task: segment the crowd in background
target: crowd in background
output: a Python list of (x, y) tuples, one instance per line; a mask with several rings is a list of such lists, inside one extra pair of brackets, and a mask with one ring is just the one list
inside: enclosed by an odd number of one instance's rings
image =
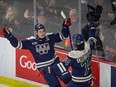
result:
[[(1, 29), (3, 26), (11, 28), (10, 29), (11, 32), (12, 30), (13, 35), (19, 38), (26, 38), (30, 36), (34, 35), (34, 7), (33, 0), (0, 0), (0, 32), (1, 34)], [(62, 17), (60, 13), (63, 10), (66, 15), (66, 16), (71, 18), (72, 23), (71, 30), (71, 35), (73, 35), (76, 33), (78, 33), (78, 21), (78, 0), (36, 0), (36, 16), (37, 14), (36, 21), (39, 23), (43, 24), (48, 32), (56, 32), (60, 31), (63, 18)], [(80, 0), (82, 1), (81, 5), (82, 11), (81, 9), (82, 15), (82, 23), (81, 27), (83, 28), (86, 24), (88, 22), (86, 18), (86, 15), (88, 11), (87, 4), (89, 4), (93, 6), (94, 7), (98, 4), (99, 4), (103, 7), (103, 11), (100, 18), (99, 22), (100, 22), (99, 28), (100, 30), (99, 35), (100, 39), (102, 42), (105, 55), (104, 55), (107, 60), (116, 61), (116, 28), (115, 30), (116, 24), (116, 0), (109, 0), (105, 1), (101, 0), (92, 0), (94, 1), (88, 0)], [(64, 48), (65, 49), (71, 50), (70, 47), (64, 46), (65, 45), (63, 41), (62, 43), (58, 44), (60, 46)], [(100, 55), (99, 55), (99, 56), (103, 57)]]

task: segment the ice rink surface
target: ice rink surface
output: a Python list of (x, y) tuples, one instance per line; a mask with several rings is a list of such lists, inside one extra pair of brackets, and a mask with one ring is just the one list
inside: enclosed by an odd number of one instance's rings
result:
[(10, 87), (2, 84), (1, 85), (0, 83), (0, 87)]

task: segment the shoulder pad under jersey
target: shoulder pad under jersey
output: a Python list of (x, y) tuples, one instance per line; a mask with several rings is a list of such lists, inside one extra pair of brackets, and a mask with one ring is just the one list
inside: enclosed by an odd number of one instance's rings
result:
[(90, 50), (90, 46), (89, 42), (85, 42), (85, 50), (88, 52)]
[(84, 55), (86, 52), (86, 50), (82, 50), (84, 51), (72, 51), (67, 55), (70, 57), (74, 59), (77, 59)]
[(86, 43), (85, 44), (85, 49), (81, 51), (76, 50), (69, 52), (68, 56), (74, 59), (76, 59), (80, 58), (87, 53), (90, 49), (89, 45)]
[(46, 33), (46, 36), (51, 35), (54, 33), (52, 32), (50, 33)]
[(33, 36), (29, 36), (31, 37), (25, 38), (28, 40), (35, 39), (37, 38)]

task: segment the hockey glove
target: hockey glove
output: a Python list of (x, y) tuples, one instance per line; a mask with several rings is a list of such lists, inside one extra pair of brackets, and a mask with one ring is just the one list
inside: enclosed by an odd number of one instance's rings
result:
[(64, 19), (62, 27), (67, 28), (70, 26), (71, 26), (71, 19), (70, 18), (66, 19), (68, 18)]
[(3, 34), (5, 38), (9, 39), (13, 36), (12, 35), (8, 28), (4, 29), (6, 28), (2, 28), (2, 34)]
[(89, 40), (89, 44), (90, 43), (94, 42), (96, 44), (97, 41), (96, 38), (92, 37), (89, 37), (88, 42)]
[(96, 43), (97, 41), (94, 37), (90, 37), (88, 40), (90, 44), (91, 48), (92, 49), (96, 49)]

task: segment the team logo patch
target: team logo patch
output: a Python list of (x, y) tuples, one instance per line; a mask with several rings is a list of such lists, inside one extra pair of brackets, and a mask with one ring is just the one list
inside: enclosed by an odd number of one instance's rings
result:
[(33, 42), (32, 45), (34, 45), (39, 44), (37, 42)]
[(37, 52), (41, 55), (47, 54), (50, 49), (49, 43), (45, 43), (43, 44), (39, 44), (35, 46), (36, 48), (36, 52)]

